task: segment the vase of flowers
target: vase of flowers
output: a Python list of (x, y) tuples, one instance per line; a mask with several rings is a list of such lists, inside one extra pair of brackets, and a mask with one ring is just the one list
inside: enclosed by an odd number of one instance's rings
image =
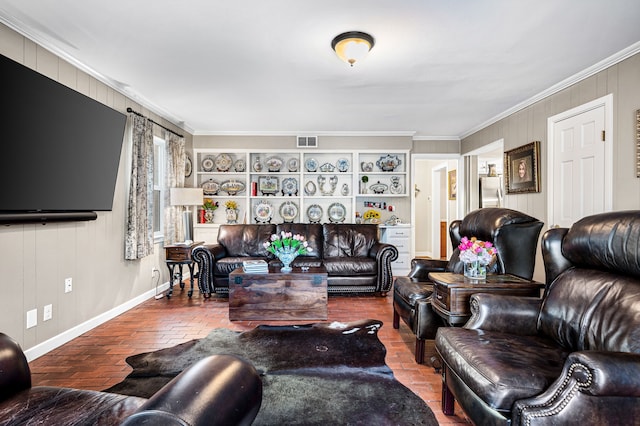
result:
[(226, 214), (227, 223), (230, 224), (235, 224), (237, 223), (238, 215), (238, 210), (236, 201), (232, 200), (229, 200), (225, 202)]
[(204, 202), (202, 207), (204, 211), (204, 217), (205, 223), (213, 223), (214, 221), (214, 212), (218, 207), (218, 202), (215, 202), (211, 199), (206, 198), (208, 199), (204, 199)]
[(365, 223), (370, 223), (375, 224), (380, 223), (381, 214), (377, 211), (371, 209), (364, 212), (363, 217)]
[(463, 237), (458, 247), (460, 251), (460, 259), (464, 264), (464, 276), (473, 279), (486, 279), (487, 269), (487, 265), (491, 264), (495, 259), (497, 252), (496, 248), (489, 242), (481, 241), (474, 237), (471, 238)]
[(291, 264), (298, 255), (306, 254), (312, 251), (312, 247), (308, 247), (308, 242), (306, 241), (304, 236), (298, 234), (294, 235), (290, 232), (285, 232), (283, 231), (279, 234), (272, 234), (269, 240), (264, 243), (264, 247), (281, 261), (283, 265), (280, 272), (292, 272)]

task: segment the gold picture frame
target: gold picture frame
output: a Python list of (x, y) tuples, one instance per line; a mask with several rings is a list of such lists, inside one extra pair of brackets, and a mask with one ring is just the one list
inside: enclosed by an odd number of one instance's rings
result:
[(457, 170), (452, 170), (448, 172), (448, 199), (451, 200), (456, 200), (457, 198)]
[(523, 193), (540, 192), (540, 141), (535, 141), (504, 153), (504, 170), (506, 171), (504, 176), (506, 191), (508, 193)]

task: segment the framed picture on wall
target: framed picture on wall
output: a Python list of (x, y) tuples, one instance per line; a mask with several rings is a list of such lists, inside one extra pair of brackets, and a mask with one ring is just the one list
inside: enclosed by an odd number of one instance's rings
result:
[(448, 199), (451, 200), (456, 200), (457, 198), (457, 170), (452, 170), (448, 172)]
[(540, 170), (540, 154), (540, 141), (535, 141), (530, 143), (506, 152), (504, 154), (505, 185), (507, 193), (521, 193), (540, 192), (540, 180), (539, 176)]

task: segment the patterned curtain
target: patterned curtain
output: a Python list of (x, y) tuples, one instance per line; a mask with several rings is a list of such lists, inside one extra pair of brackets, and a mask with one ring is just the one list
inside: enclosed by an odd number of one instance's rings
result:
[(130, 113), (129, 118), (131, 127), (132, 147), (132, 162), (127, 215), (127, 228), (125, 242), (125, 259), (130, 260), (139, 259), (153, 253), (154, 234), (153, 229), (153, 186), (154, 152), (152, 124), (146, 118)]
[(182, 212), (186, 210), (184, 206), (171, 206), (170, 201), (170, 188), (180, 188), (184, 187), (185, 179), (185, 165), (186, 159), (184, 138), (176, 135), (166, 130), (164, 134), (166, 145), (166, 155), (165, 186), (166, 190), (164, 200), (164, 244), (167, 245), (184, 240), (185, 234)]

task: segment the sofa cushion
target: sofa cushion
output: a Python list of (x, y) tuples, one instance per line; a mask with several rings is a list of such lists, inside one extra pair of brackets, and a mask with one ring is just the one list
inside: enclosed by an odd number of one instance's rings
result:
[(538, 395), (550, 386), (561, 373), (565, 358), (569, 355), (552, 340), (538, 336), (522, 336), (497, 332), (451, 327), (440, 327), (436, 336), (436, 348), (447, 364), (476, 395), (494, 409), (510, 411), (515, 400)]
[(337, 257), (332, 257), (330, 258), (324, 258), (323, 263), (329, 276), (357, 276), (362, 275), (375, 276), (377, 273), (377, 263), (375, 259), (358, 257), (351, 258)]
[(220, 226), (218, 236), (218, 242), (226, 248), (227, 256), (234, 257), (272, 257), (263, 244), (270, 240), (271, 235), (275, 233), (276, 227), (271, 224), (248, 224), (228, 225), (224, 224)]
[(146, 399), (96, 391), (41, 386), (25, 390), (7, 400), (0, 402), (0, 424), (85, 425), (110, 425), (119, 424), (146, 402)]
[(324, 235), (324, 258), (349, 257), (367, 257), (372, 246), (378, 242), (378, 229), (377, 225), (365, 224), (361, 225), (343, 224), (330, 224), (328, 223), (323, 225)]
[(561, 274), (550, 286), (539, 316), (538, 325), (539, 332), (553, 339), (565, 348), (575, 351), (590, 350), (616, 351), (640, 353), (640, 328), (636, 327), (640, 320), (640, 283), (635, 279), (604, 271), (570, 268)]

